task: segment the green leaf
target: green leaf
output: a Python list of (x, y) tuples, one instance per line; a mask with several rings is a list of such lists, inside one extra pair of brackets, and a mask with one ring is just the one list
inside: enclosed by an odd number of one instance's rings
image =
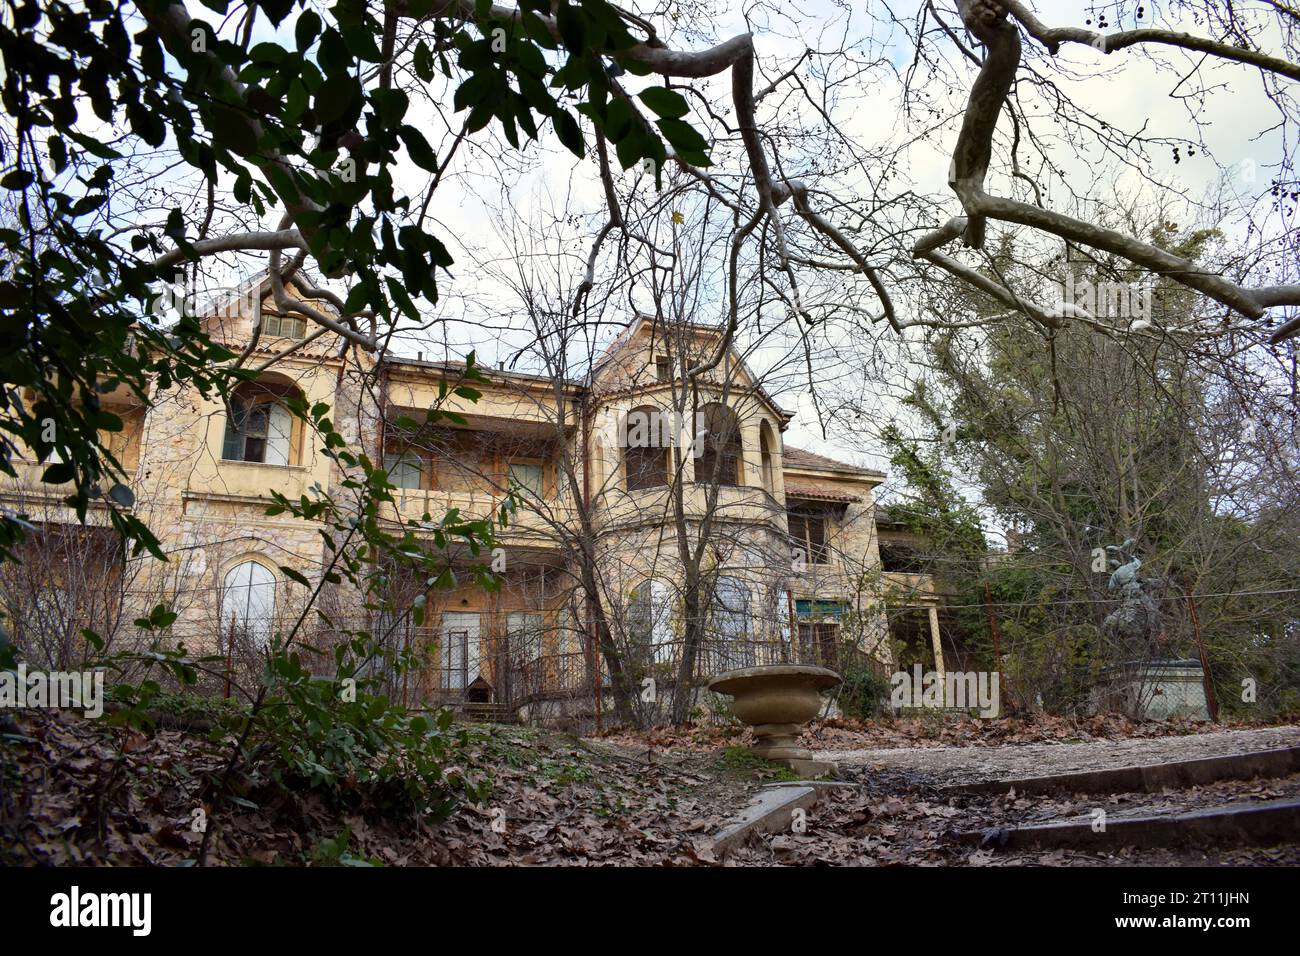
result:
[(554, 38), (541, 19), (536, 13), (526, 9), (521, 11), (521, 22), (528, 37), (539, 46), (549, 50), (555, 50), (557, 46)]
[(422, 39), (416, 45), (413, 60), (413, 65), (417, 76), (422, 82), (429, 83), (434, 79), (434, 65), (432, 55), (426, 42)]
[(290, 567), (282, 565), (278, 568), (283, 574), (291, 580), (304, 586), (310, 588), (311, 584), (304, 575)]
[(274, 42), (259, 42), (251, 48), (248, 55), (250, 60), (257, 63), (279, 64), (285, 59), (286, 53), (284, 48)]
[(131, 489), (122, 483), (117, 483), (112, 486), (108, 493), (108, 497), (123, 507), (129, 508), (134, 507), (135, 501), (135, 496)]
[(424, 136), (417, 128), (409, 125), (403, 125), (398, 132), (413, 162), (429, 172), (437, 172), (438, 168), (437, 157)]
[(257, 145), (256, 135), (245, 116), (231, 108), (221, 104), (214, 104), (207, 114), (206, 121), (209, 129), (217, 142), (229, 150), (241, 156), (247, 156), (255, 152)]
[(257, 5), (265, 12), (272, 23), (278, 26), (294, 7), (294, 0), (257, 0)]
[(556, 133), (562, 143), (579, 158), (583, 158), (585, 154), (585, 147), (583, 137), (577, 121), (570, 113), (562, 108), (558, 108), (552, 119)]
[(683, 96), (676, 91), (663, 87), (651, 87), (638, 94), (641, 100), (660, 117), (671, 119), (676, 119), (684, 116), (690, 111), (687, 102)]
[(166, 127), (162, 117), (154, 110), (146, 107), (143, 103), (129, 103), (126, 112), (132, 131), (149, 145), (156, 148), (162, 145), (166, 138)]
[(586, 46), (588, 26), (586, 17), (581, 9), (565, 3), (557, 11), (557, 23), (560, 34), (566, 48), (573, 54), (582, 55), (586, 50)]
[(706, 153), (708, 148), (708, 144), (704, 137), (690, 125), (678, 119), (662, 119), (656, 122), (664, 136), (677, 152)]
[(356, 78), (346, 73), (330, 75), (321, 85), (313, 100), (313, 110), (319, 122), (324, 126), (342, 118), (350, 113), (360, 115), (362, 92), (360, 84)]
[(67, 137), (97, 157), (105, 159), (114, 159), (121, 158), (121, 154), (97, 139), (71, 129), (62, 131)]
[(25, 188), (34, 181), (34, 176), (32, 172), (24, 169), (15, 169), (0, 179), (0, 187), (11, 190), (20, 190)]
[(319, 16), (312, 9), (305, 9), (300, 15), (295, 24), (295, 41), (299, 51), (306, 51), (312, 44), (320, 32), (322, 24)]

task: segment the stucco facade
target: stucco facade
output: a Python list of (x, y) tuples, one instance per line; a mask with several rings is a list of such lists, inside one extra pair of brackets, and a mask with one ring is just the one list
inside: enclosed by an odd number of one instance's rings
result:
[[(141, 515), (157, 535), (170, 560), (122, 557), (116, 620), (87, 620), (83, 625), (129, 635), (131, 619), (160, 602), (179, 613), (173, 634), (196, 653), (253, 653), (299, 610), (307, 592), (284, 577), (286, 566), (316, 582), (330, 555), (314, 522), (266, 515), (268, 488), (295, 499), (323, 488), (344, 496), (343, 476), (306, 423), (283, 412), (292, 398), (331, 406), (331, 419), (353, 448), (385, 463), (399, 491), (385, 518), (396, 526), (455, 509), (478, 517), (495, 513), (509, 496), (516, 506), (491, 558), (503, 586), (491, 592), (466, 581), (424, 593), (430, 613), (424, 623), (365, 610), (363, 596), (327, 588), (331, 615), (416, 651), (426, 666), (402, 679), (400, 693), (412, 704), (465, 697), (512, 702), (602, 694), (611, 650), (631, 679), (672, 678), (692, 633), (698, 679), (733, 665), (811, 659), (835, 666), (847, 651), (888, 665), (891, 653), (881, 601), (890, 577), (882, 573), (873, 494), (885, 475), (787, 447), (782, 438), (791, 419), (715, 329), (634, 320), (579, 381), (491, 370), (476, 401), (442, 392), (440, 383), (460, 377), (463, 366), (399, 358), (373, 359), (328, 333), (271, 366), (226, 401), (176, 390), (154, 394), (148, 407), (114, 395), (127, 428), (114, 437)], [(44, 529), (73, 523), (57, 489), (39, 484), (40, 463), (28, 462), (0, 488), (0, 500)], [(217, 315), (207, 320), (213, 336), (239, 351), (248, 346), (256, 321), (264, 324), (246, 367), (255, 368), (293, 343), (266, 333), (270, 298), (252, 315)], [(434, 404), (460, 418), (412, 430), (403, 420), (421, 421)], [(13, 615), (26, 598), (10, 589), (6, 599)], [(56, 567), (50, 581), (70, 580)]]

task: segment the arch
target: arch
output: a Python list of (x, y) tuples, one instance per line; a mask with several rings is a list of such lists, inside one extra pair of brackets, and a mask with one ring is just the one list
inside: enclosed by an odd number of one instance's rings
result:
[(761, 478), (764, 489), (775, 496), (776, 490), (774, 457), (774, 450), (776, 446), (770, 423), (765, 419), (760, 423), (759, 436), (761, 463)]
[(716, 483), (721, 486), (736, 486), (741, 484), (740, 471), (743, 465), (743, 452), (739, 421), (734, 411), (721, 403), (710, 403), (701, 407), (697, 414), (696, 437), (699, 453), (695, 460), (695, 481), (701, 483)]
[(668, 455), (672, 440), (669, 415), (660, 409), (647, 405), (637, 407), (629, 411), (619, 424), (619, 442), (623, 454), (626, 484), (629, 491), (660, 487), (668, 484)]
[(640, 652), (646, 662), (661, 663), (674, 661), (674, 639), (672, 623), (673, 603), (671, 586), (664, 582), (648, 577), (632, 589), (628, 606), (628, 632), (630, 649), (635, 653)]
[(228, 405), (221, 459), (283, 466), (300, 463), (301, 425), (285, 403), (290, 399), (303, 399), (303, 393), (297, 385), (278, 376), (266, 376), (256, 382), (242, 382), (232, 391)]
[(221, 597), (221, 634), (227, 638), (232, 626), (236, 634), (245, 637), (258, 649), (265, 648), (269, 640), (274, 619), (276, 583), (274, 574), (263, 562), (249, 558), (242, 560), (229, 569), (224, 576)]

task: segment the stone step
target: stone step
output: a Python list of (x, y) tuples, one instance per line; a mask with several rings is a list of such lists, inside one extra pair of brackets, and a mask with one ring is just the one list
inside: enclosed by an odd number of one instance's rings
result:
[(961, 843), (978, 845), (982, 848), (1007, 849), (1065, 847), (1069, 848), (1118, 849), (1122, 847), (1159, 847), (1189, 845), (1269, 845), (1300, 840), (1300, 799), (1280, 799), (1269, 801), (1250, 801), (1198, 809), (1174, 814), (1108, 815), (1102, 828), (1090, 817), (1012, 827), (950, 833), (949, 838)]
[(1167, 788), (1180, 789), (1225, 780), (1243, 780), (1286, 776), (1300, 771), (1300, 746), (1239, 754), (1232, 754), (1155, 764), (1066, 773), (1039, 777), (985, 781), (942, 788), (945, 794), (971, 794), (1005, 792), (1014, 789), (1017, 794), (1042, 794), (1158, 792)]
[(459, 705), (459, 712), (466, 718), (488, 722), (507, 724), (519, 724), (518, 717), (513, 708), (506, 704), (493, 702), (464, 702)]

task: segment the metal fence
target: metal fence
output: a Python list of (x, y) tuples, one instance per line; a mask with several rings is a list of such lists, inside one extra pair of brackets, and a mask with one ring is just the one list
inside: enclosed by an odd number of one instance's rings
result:
[[(732, 669), (782, 663), (814, 664), (838, 670), (855, 662), (883, 668), (880, 663), (827, 626), (800, 623), (791, 637), (765, 641), (706, 629), (701, 640), (690, 649), (681, 637), (661, 635), (639, 642), (612, 635), (613, 653), (608, 656), (585, 631), (556, 625), (521, 632), (504, 626), (505, 614), (483, 615), (483, 630), (452, 626), (416, 626), (410, 618), (321, 622), (297, 634), (293, 648), (303, 669), (324, 680), (338, 677), (336, 650), (366, 632), (365, 646), (378, 651), (360, 661), (350, 649), (344, 655), (358, 674), (395, 702), (412, 709), (449, 708), (537, 722), (570, 718), (585, 722), (613, 712), (615, 683), (610, 664), (618, 666), (623, 689), (634, 694), (637, 721), (656, 724), (667, 717), (669, 702), (685, 693), (701, 699), (709, 679)], [(113, 641), (116, 648), (184, 645), (191, 656), (201, 656), (199, 693), (251, 700), (267, 676), (267, 648), (274, 635), (287, 631), (291, 622), (269, 621), (250, 626), (203, 627), (177, 624), (164, 635), (120, 632)], [(146, 661), (118, 679), (166, 678), (159, 668), (145, 675)], [(682, 668), (688, 652), (691, 665)], [(410, 666), (396, 666), (399, 658)]]

